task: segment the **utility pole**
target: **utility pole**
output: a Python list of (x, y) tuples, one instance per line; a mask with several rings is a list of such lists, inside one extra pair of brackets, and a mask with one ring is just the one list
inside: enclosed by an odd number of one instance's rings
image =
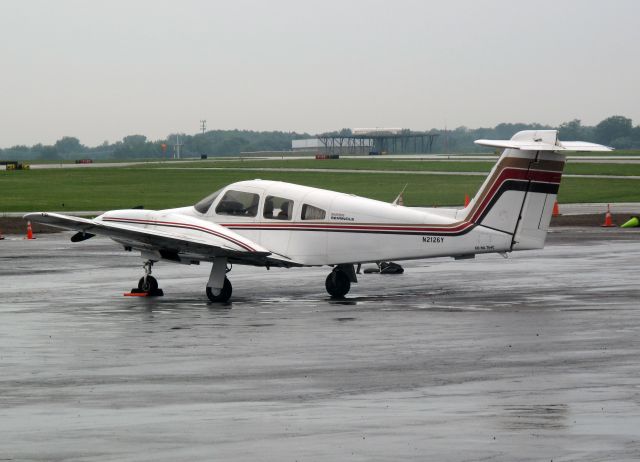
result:
[(203, 136), (206, 130), (206, 120), (200, 120), (200, 126)]
[(174, 158), (179, 159), (180, 159), (180, 149), (183, 144), (181, 142), (180, 144), (179, 134), (176, 134), (176, 143), (174, 146)]

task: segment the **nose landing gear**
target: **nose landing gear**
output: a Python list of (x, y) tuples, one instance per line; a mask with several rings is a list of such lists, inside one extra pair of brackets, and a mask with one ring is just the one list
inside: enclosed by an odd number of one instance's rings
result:
[(124, 295), (141, 296), (164, 296), (163, 290), (158, 287), (158, 283), (156, 279), (151, 274), (154, 261), (148, 259), (143, 265), (144, 270), (145, 274), (138, 282), (138, 287), (132, 289), (130, 293)]

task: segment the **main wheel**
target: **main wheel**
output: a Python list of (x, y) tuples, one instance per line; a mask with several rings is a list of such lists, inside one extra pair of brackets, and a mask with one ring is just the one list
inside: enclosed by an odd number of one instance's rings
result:
[(231, 296), (232, 292), (232, 286), (228, 278), (225, 277), (222, 289), (217, 293), (214, 292), (215, 289), (207, 286), (206, 289), (206, 294), (210, 301), (215, 302), (221, 302), (223, 303), (228, 301)]
[(158, 283), (156, 279), (152, 276), (150, 276), (150, 275), (146, 277), (146, 281), (145, 282), (145, 277), (143, 277), (139, 280), (138, 285), (138, 289), (142, 290), (145, 292), (153, 292), (158, 290)]
[(344, 271), (338, 270), (334, 270), (327, 276), (325, 284), (326, 289), (329, 294), (333, 298), (342, 298), (349, 292), (350, 288), (350, 283), (349, 279), (347, 275)]

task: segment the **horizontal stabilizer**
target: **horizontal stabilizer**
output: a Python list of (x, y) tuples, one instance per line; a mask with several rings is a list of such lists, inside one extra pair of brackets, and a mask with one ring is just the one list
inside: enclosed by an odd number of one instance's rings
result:
[(558, 142), (558, 144), (551, 144), (540, 142), (501, 140), (476, 140), (474, 144), (491, 147), (502, 148), (506, 148), (531, 151), (564, 151), (587, 152), (610, 151), (613, 149), (606, 146), (593, 143), (575, 141), (565, 142)]
[(474, 144), (490, 147), (531, 151), (579, 151), (584, 152), (611, 151), (612, 148), (602, 145), (594, 143), (578, 141), (568, 141), (562, 142), (557, 139), (557, 130), (526, 130), (518, 133), (510, 140), (476, 140)]

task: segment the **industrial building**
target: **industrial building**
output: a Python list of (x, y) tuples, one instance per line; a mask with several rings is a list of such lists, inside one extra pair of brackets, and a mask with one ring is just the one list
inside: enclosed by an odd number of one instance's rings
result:
[(400, 128), (358, 128), (350, 130), (343, 130), (339, 132), (333, 132), (320, 134), (315, 138), (292, 141), (292, 151), (320, 152), (327, 154), (382, 154), (405, 153), (423, 153), (432, 152), (433, 143), (439, 134), (432, 132), (418, 132)]

